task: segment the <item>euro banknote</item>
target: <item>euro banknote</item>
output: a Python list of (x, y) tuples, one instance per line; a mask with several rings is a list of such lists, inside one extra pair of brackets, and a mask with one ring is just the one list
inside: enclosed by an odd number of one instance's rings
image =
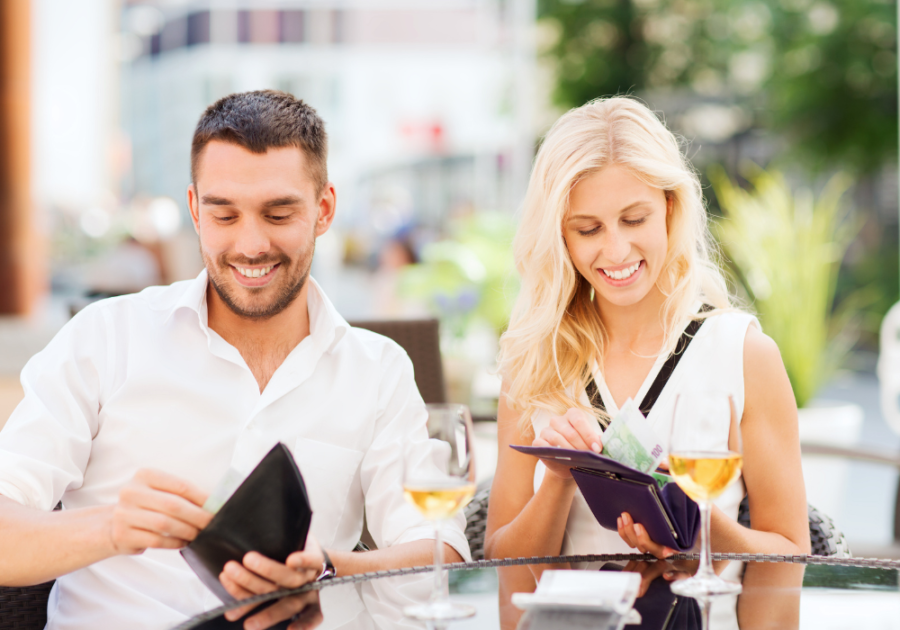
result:
[(664, 454), (664, 448), (650, 425), (633, 400), (629, 398), (622, 406), (619, 412), (603, 434), (603, 447), (602, 454), (642, 472), (649, 473), (656, 470)]

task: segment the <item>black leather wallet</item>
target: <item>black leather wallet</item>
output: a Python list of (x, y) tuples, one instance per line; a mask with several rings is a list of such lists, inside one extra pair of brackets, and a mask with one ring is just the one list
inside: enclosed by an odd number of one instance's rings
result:
[(635, 522), (644, 526), (653, 541), (679, 551), (686, 551), (692, 548), (700, 529), (699, 507), (674, 483), (668, 483), (661, 489), (653, 477), (607, 457), (588, 451), (549, 447), (534, 447), (510, 445), (515, 450), (544, 459), (552, 459), (570, 466), (572, 474), (587, 503), (598, 522), (604, 528), (617, 531), (617, 518), (624, 512), (628, 512)]
[(218, 580), (226, 562), (233, 560), (241, 562), (246, 552), (255, 551), (282, 564), (292, 552), (303, 549), (310, 525), (312, 513), (303, 479), (290, 451), (281, 443), (277, 443), (218, 511), (205, 529), (180, 553), (202, 582), (226, 604), (235, 601)]

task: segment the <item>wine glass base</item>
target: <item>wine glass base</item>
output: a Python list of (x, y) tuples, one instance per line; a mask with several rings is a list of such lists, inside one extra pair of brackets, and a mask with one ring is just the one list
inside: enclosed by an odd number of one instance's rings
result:
[(446, 601), (440, 601), (408, 606), (402, 610), (405, 616), (421, 621), (450, 621), (468, 618), (476, 615), (476, 610), (473, 606)]
[(670, 591), (677, 595), (695, 598), (701, 598), (718, 596), (739, 594), (742, 590), (741, 584), (727, 581), (714, 575), (707, 577), (696, 576), (691, 578), (676, 581), (670, 584)]

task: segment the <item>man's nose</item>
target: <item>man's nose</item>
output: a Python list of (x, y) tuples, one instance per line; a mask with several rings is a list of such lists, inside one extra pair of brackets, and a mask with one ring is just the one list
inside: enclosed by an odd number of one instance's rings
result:
[(255, 258), (265, 254), (269, 251), (270, 245), (270, 240), (266, 231), (265, 226), (262, 221), (256, 218), (247, 218), (241, 226), (235, 248), (237, 253), (249, 258)]

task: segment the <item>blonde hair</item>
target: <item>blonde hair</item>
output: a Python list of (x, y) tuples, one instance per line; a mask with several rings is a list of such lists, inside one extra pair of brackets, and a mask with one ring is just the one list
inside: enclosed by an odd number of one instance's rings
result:
[[(647, 107), (633, 98), (618, 97), (594, 100), (563, 115), (547, 133), (535, 161), (524, 204), (522, 219), (514, 241), (514, 255), (522, 286), (507, 329), (500, 341), (500, 369), (508, 382), (507, 403), (522, 415), (521, 429), (524, 435), (530, 430), (532, 414), (542, 409), (558, 416), (570, 407), (584, 408), (578, 397), (590, 378), (587, 367), (603, 357), (607, 337), (588, 281), (575, 269), (564, 241), (563, 224), (568, 212), (570, 192), (579, 181), (613, 163), (627, 168), (643, 183), (664, 191), (673, 204), (668, 221), (668, 251), (656, 285), (666, 297), (660, 316), (665, 333), (661, 352), (672, 353), (688, 320), (703, 318), (730, 307), (726, 281), (714, 260), (715, 248), (709, 231), (699, 178), (680, 149), (677, 139)], [(695, 313), (698, 300), (716, 309), (706, 313)]]

